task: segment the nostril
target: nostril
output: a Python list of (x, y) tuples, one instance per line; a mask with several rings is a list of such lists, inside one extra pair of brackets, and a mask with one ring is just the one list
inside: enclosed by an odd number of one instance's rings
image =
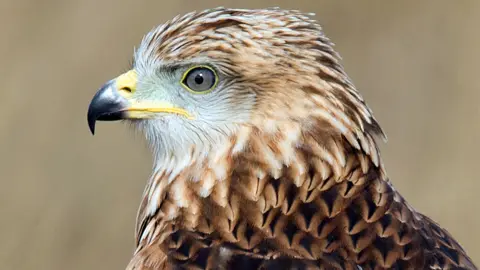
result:
[(132, 93), (133, 92), (131, 88), (129, 87), (122, 87), (120, 90), (126, 91), (130, 93)]

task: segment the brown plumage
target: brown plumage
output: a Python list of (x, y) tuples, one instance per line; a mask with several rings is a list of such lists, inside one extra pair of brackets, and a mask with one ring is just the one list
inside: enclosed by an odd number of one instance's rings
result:
[[(218, 8), (180, 16), (152, 30), (143, 40), (135, 55), (133, 80), (122, 77), (106, 85), (94, 99), (89, 110), (89, 121), (92, 129), (95, 120), (131, 119), (135, 126), (143, 131), (152, 147), (155, 159), (154, 172), (146, 187), (138, 215), (136, 230), (136, 250), (127, 269), (476, 269), (472, 261), (448, 232), (430, 219), (414, 210), (390, 183), (381, 159), (376, 140), (385, 136), (368, 107), (347, 76), (331, 43), (314, 20), (299, 12), (278, 9), (246, 10)], [(218, 74), (218, 85), (200, 95), (177, 86), (180, 71), (205, 64)], [(107, 98), (105, 91), (112, 91)]]

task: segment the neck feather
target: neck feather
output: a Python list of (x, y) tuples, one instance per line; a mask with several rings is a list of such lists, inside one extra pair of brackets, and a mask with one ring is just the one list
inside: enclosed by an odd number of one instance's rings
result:
[[(266, 123), (260, 129), (255, 126), (242, 126), (235, 132), (235, 136), (227, 137), (214, 146), (197, 151), (193, 150), (178, 160), (156, 160), (155, 171), (145, 189), (143, 202), (139, 212), (137, 228), (149, 218), (158, 215), (161, 211), (161, 219), (165, 221), (177, 219), (182, 213), (181, 208), (189, 212), (202, 211), (196, 208), (201, 200), (208, 197), (220, 206), (227, 206), (229, 199), (228, 195), (234, 184), (236, 175), (246, 175), (260, 179), (267, 177), (277, 179), (284, 177), (289, 177), (298, 188), (315, 172), (319, 181), (330, 179), (332, 183), (339, 182), (352, 172), (353, 166), (359, 166), (364, 174), (373, 169), (383, 179), (387, 179), (373, 135), (367, 131), (360, 133), (350, 139), (340, 132), (334, 132), (326, 125), (320, 126), (313, 123), (324, 123), (316, 118), (302, 123), (293, 121)], [(190, 220), (188, 227), (196, 228), (198, 220)], [(258, 187), (258, 193), (264, 187)], [(353, 138), (357, 143), (352, 143)]]

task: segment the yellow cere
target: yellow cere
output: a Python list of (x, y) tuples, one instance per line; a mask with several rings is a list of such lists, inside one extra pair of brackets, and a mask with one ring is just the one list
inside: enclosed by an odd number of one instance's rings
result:
[(131, 70), (117, 77), (115, 81), (116, 88), (117, 88), (120, 94), (129, 100), (130, 105), (127, 110), (130, 118), (138, 118), (140, 119), (152, 117), (154, 113), (171, 113), (181, 115), (189, 119), (195, 118), (189, 113), (185, 110), (181, 108), (175, 107), (171, 104), (166, 102), (159, 102), (137, 101), (131, 98), (131, 94), (135, 92), (137, 83), (137, 74), (135, 70)]
[(122, 95), (127, 96), (134, 92), (135, 92), (137, 83), (137, 74), (135, 70), (129, 70), (129, 71), (117, 77), (115, 81), (116, 87)]

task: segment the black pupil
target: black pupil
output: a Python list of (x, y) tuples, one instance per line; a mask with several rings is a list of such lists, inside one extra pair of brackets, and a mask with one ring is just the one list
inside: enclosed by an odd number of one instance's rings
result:
[(203, 73), (199, 73), (195, 76), (194, 81), (195, 79), (195, 83), (200, 84), (202, 84), (204, 82)]

